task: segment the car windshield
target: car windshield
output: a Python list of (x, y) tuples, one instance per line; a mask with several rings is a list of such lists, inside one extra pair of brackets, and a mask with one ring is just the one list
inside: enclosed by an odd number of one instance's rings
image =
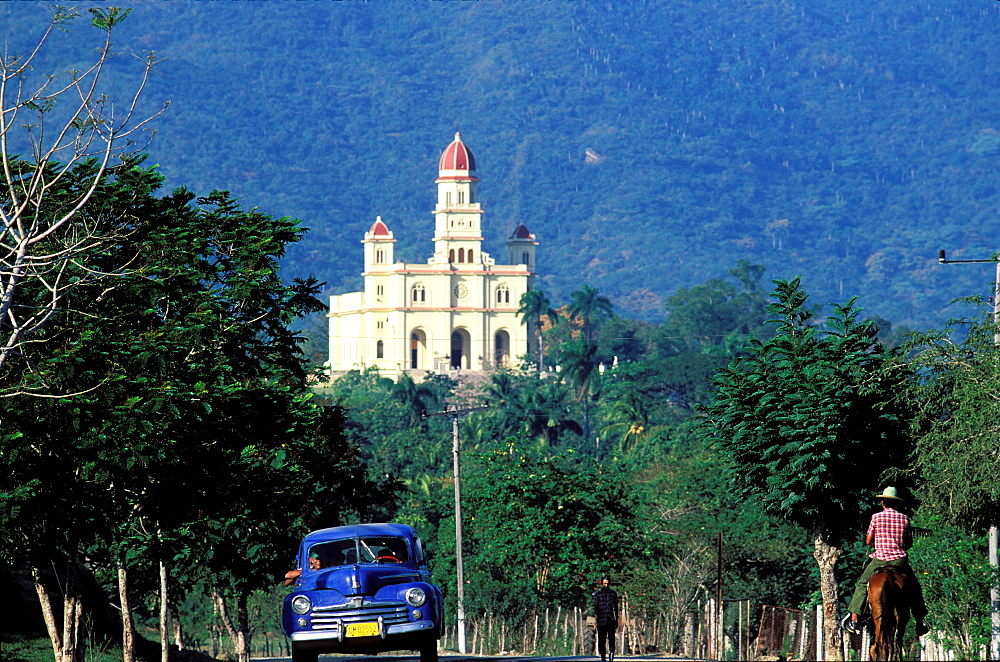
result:
[(309, 568), (313, 570), (344, 565), (385, 563), (404, 563), (409, 560), (408, 547), (405, 539), (397, 537), (361, 537), (317, 543), (309, 548)]

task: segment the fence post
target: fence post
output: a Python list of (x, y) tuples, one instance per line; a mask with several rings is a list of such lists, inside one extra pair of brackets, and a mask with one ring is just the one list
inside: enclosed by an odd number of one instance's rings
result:
[(750, 660), (749, 649), (749, 632), (750, 610), (749, 600), (740, 600), (738, 603), (738, 622), (736, 651), (737, 659), (746, 660)]
[(823, 604), (821, 603), (816, 606), (816, 661), (821, 662), (826, 661), (824, 641), (825, 637), (824, 619)]
[(717, 605), (717, 655), (719, 660), (725, 660), (727, 648), (726, 641), (725, 622), (726, 606), (724, 600), (720, 600)]
[(707, 638), (706, 647), (706, 657), (713, 659), (718, 659), (715, 649), (717, 639), (716, 634), (716, 616), (717, 612), (715, 606), (715, 599), (709, 598), (706, 603)]

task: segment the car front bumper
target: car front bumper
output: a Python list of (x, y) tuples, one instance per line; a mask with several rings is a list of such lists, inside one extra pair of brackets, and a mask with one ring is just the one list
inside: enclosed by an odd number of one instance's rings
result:
[(362, 645), (366, 642), (377, 638), (385, 640), (420, 632), (433, 630), (437, 627), (432, 620), (422, 620), (407, 623), (387, 625), (380, 624), (379, 633), (376, 637), (360, 637), (352, 638), (346, 637), (346, 628), (344, 623), (336, 623), (333, 627), (320, 630), (305, 630), (292, 632), (289, 636), (293, 642), (337, 642), (350, 646), (355, 644)]

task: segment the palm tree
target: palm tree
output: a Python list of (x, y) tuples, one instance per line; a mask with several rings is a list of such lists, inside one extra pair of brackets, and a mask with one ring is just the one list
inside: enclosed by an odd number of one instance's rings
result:
[(520, 299), (520, 305), (517, 314), (522, 316), (522, 324), (528, 324), (534, 321), (537, 347), (538, 363), (538, 372), (544, 371), (544, 353), (542, 339), (542, 317), (547, 316), (552, 324), (558, 322), (558, 313), (552, 308), (550, 300), (541, 290), (532, 289), (525, 292)]
[(634, 448), (655, 429), (662, 427), (650, 425), (648, 408), (639, 394), (634, 391), (628, 391), (621, 397), (616, 399), (610, 410), (608, 417), (611, 423), (602, 430), (602, 435), (616, 435), (620, 432), (620, 440), (622, 451), (627, 452)]
[(538, 379), (534, 376), (517, 376), (505, 370), (492, 375), (484, 391), (491, 408), (481, 416), (482, 431), (492, 438), (517, 437), (534, 439), (537, 443), (536, 451), (542, 453), (548, 446), (556, 446), (564, 433), (571, 432), (579, 435), (583, 433), (582, 427), (572, 418), (570, 389), (562, 381)]
[(555, 446), (564, 432), (572, 432), (581, 435), (585, 432), (578, 423), (572, 419), (568, 401), (568, 390), (562, 383), (548, 380), (536, 382), (534, 389), (525, 389), (521, 391), (521, 407), (526, 424), (526, 432), (535, 439), (543, 440), (548, 446)]
[(590, 435), (589, 401), (598, 397), (600, 390), (600, 377), (595, 360), (597, 346), (577, 339), (565, 345), (561, 360), (560, 379), (572, 385), (578, 400), (583, 402), (584, 408), (584, 438), (588, 440)]
[(593, 343), (593, 325), (599, 317), (609, 318), (614, 317), (613, 305), (608, 297), (599, 294), (598, 290), (585, 284), (580, 290), (574, 291), (571, 295), (571, 301), (568, 307), (569, 318), (573, 320), (578, 319), (582, 320), (584, 335), (589, 345)]
[(417, 384), (407, 373), (403, 373), (392, 389), (392, 396), (407, 406), (410, 426), (415, 426), (421, 423), (425, 413), (436, 409), (439, 405), (439, 398), (436, 392), (425, 384)]

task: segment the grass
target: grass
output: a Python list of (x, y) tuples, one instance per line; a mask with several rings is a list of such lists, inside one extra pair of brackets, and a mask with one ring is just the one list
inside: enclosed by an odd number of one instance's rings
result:
[[(40, 637), (31, 634), (15, 633), (4, 633), (0, 639), (0, 644), (3, 650), (2, 655), (3, 662), (53, 662), (53, 655), (51, 641), (46, 637)], [(84, 656), (84, 662), (120, 662), (122, 654), (120, 649), (109, 648), (96, 646), (88, 646)]]

